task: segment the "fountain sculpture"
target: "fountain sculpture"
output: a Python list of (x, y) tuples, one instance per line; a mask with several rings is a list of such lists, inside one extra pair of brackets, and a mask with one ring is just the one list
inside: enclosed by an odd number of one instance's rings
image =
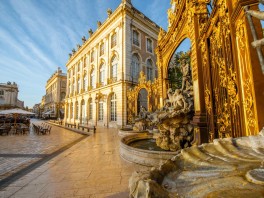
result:
[(193, 89), (191, 77), (190, 66), (187, 58), (183, 58), (181, 61), (182, 78), (181, 89), (176, 89), (173, 93), (173, 91), (170, 87), (167, 92), (168, 97), (163, 108), (152, 113), (147, 112), (145, 108), (141, 106), (139, 117), (135, 120), (135, 124), (133, 128), (136, 131), (141, 131), (150, 129), (157, 128), (158, 134), (156, 140), (157, 145), (164, 150), (171, 151), (176, 151), (190, 146), (193, 138), (193, 127), (190, 122), (193, 116)]

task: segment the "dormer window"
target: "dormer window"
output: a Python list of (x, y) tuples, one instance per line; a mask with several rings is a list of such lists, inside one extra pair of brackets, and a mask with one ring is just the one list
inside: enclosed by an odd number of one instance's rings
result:
[(151, 39), (149, 38), (147, 38), (146, 46), (147, 45), (146, 47), (147, 49), (147, 52), (153, 53), (153, 43)]
[(140, 46), (139, 39), (139, 33), (135, 30), (133, 30), (133, 44), (137, 46)]

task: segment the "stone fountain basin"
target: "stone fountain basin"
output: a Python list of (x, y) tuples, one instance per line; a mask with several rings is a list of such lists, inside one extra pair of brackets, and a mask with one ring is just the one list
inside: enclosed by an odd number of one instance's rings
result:
[(211, 143), (184, 149), (177, 155), (163, 164), (158, 168), (145, 172), (134, 172), (129, 182), (130, 196), (134, 198), (139, 197), (151, 197), (152, 194), (159, 198), (168, 197), (176, 197), (197, 198), (210, 197), (214, 198), (227, 197), (243, 197), (247, 198), (254, 197), (264, 197), (264, 137), (261, 135), (254, 136), (235, 138), (218, 139)]
[(122, 128), (118, 130), (118, 134), (120, 137), (124, 137), (135, 134), (145, 133), (148, 131), (135, 131), (131, 128)]
[(147, 133), (141, 133), (143, 132), (134, 135), (130, 135), (122, 138), (120, 142), (120, 156), (127, 161), (139, 164), (146, 166), (152, 166), (157, 167), (169, 159), (170, 159), (174, 156), (180, 152), (162, 151), (149, 150), (137, 148), (130, 146), (131, 143), (142, 140), (146, 140), (153, 139), (153, 134)]

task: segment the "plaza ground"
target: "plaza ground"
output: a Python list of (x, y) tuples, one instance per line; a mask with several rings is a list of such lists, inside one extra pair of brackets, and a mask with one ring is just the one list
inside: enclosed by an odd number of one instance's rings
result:
[[(130, 163), (122, 159), (119, 155), (119, 137), (116, 129), (97, 128), (96, 134), (90, 135), (82, 135), (60, 127), (53, 126), (50, 135), (37, 135), (32, 132), (28, 135), (20, 136), (16, 135), (8, 136), (0, 136), (0, 197), (32, 198), (75, 197), (88, 197), (128, 197), (128, 181), (132, 173), (137, 170), (149, 169), (149, 168), (135, 164)], [(40, 121), (34, 120), (35, 123), (40, 124)]]

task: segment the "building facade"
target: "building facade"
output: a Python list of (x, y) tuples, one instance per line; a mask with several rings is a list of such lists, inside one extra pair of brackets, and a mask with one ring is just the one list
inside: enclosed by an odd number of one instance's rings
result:
[(0, 107), (1, 111), (2, 109), (19, 108), (24, 108), (24, 102), (19, 100), (18, 98), (18, 94), (19, 90), (18, 91), (18, 86), (15, 82), (11, 83), (12, 82), (8, 82), (6, 83), (0, 83)]
[(62, 71), (59, 67), (58, 69), (50, 78), (47, 82), (46, 87), (46, 94), (42, 99), (42, 103), (44, 103), (44, 110), (42, 114), (43, 117), (50, 117), (63, 118), (64, 114), (64, 103), (66, 92), (66, 86), (67, 78), (65, 73), (62, 73)]
[(127, 124), (127, 90), (137, 84), (140, 71), (143, 71), (146, 75), (148, 80), (153, 80), (157, 76), (156, 65), (156, 57), (154, 52), (157, 42), (159, 27), (133, 6), (130, 1), (123, 1), (113, 13), (110, 9), (107, 11), (108, 17), (104, 23), (97, 22), (98, 27), (96, 31), (89, 30), (89, 38), (82, 37), (83, 44), (72, 50), (72, 54), (69, 54), (69, 59), (66, 65), (67, 69), (67, 93), (65, 101), (65, 123), (85, 124), (106, 127), (119, 127)]

